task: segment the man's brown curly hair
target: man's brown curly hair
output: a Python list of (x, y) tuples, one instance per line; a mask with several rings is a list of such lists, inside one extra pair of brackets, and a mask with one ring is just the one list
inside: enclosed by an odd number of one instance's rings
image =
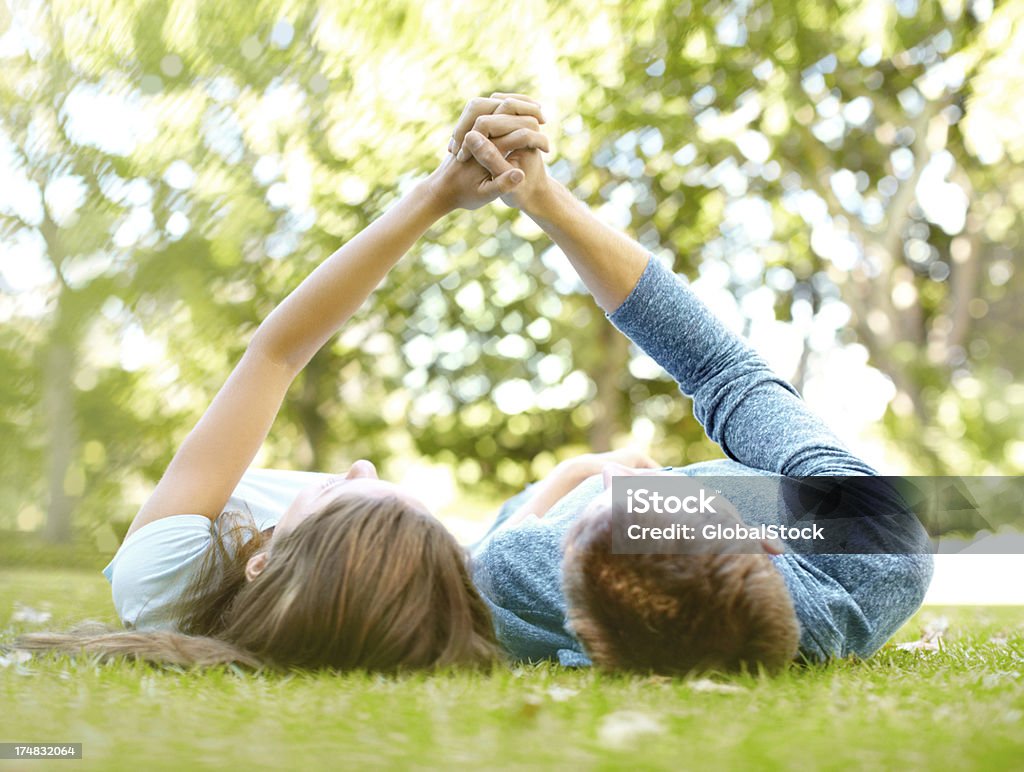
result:
[(713, 542), (693, 542), (689, 554), (613, 554), (613, 515), (610, 509), (582, 517), (567, 535), (563, 565), (563, 588), (568, 601), (570, 625), (597, 667), (674, 675), (703, 671), (778, 670), (797, 656), (799, 627), (789, 592), (767, 554), (739, 554)]

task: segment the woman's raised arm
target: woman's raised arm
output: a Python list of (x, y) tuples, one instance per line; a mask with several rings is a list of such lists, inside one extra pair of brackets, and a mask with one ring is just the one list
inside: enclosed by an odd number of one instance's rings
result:
[[(155, 490), (134, 519), (128, 534), (155, 520), (178, 514), (199, 514), (216, 519), (269, 432), (289, 386), (308, 361), (354, 313), (394, 265), (435, 220), (457, 208), (474, 209), (511, 190), (524, 179), (523, 172), (510, 165), (494, 175), (474, 163), (460, 163), (447, 155), (437, 170), (394, 205), (388, 211), (319, 265), (260, 325), (242, 357), (213, 402), (179, 448)], [(524, 129), (533, 134), (537, 123), (533, 117), (508, 116), (508, 132)]]

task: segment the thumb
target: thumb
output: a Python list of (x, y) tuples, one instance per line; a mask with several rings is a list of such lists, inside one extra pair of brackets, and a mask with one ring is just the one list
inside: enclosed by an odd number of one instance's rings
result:
[(482, 187), (482, 192), (493, 195), (503, 195), (512, 191), (525, 180), (525, 174), (519, 169), (514, 168), (500, 175), (495, 179), (485, 182)]

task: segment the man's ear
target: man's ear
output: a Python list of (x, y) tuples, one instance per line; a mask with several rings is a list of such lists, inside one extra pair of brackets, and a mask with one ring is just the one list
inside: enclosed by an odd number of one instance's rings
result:
[(249, 559), (246, 564), (245, 571), (246, 581), (251, 582), (257, 578), (264, 570), (267, 562), (268, 556), (266, 552), (260, 552)]

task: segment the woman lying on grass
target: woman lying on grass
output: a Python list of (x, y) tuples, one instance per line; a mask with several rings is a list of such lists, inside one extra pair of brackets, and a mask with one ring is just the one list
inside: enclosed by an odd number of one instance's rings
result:
[[(232, 662), (263, 666), (381, 670), (488, 665), (499, 653), (488, 610), (469, 579), (465, 550), (417, 498), (394, 484), (378, 479), (372, 463), (360, 460), (340, 476), (248, 469), (268, 433), (289, 387), (311, 358), (349, 319), (402, 256), (435, 221), (457, 208), (476, 209), (523, 182), (525, 173), (509, 164), (497, 175), (447, 154), (437, 170), (315, 269), (260, 325), (238, 365), (175, 455), (156, 488), (132, 522), (121, 548), (104, 572), (112, 584), (115, 607), (128, 632), (24, 635), (18, 648), (97, 652), (186, 665)], [(547, 150), (547, 139), (538, 131), (542, 115), (536, 102), (513, 95), (498, 94), (471, 104), (489, 113), (476, 128), (503, 140), (505, 148)]]

